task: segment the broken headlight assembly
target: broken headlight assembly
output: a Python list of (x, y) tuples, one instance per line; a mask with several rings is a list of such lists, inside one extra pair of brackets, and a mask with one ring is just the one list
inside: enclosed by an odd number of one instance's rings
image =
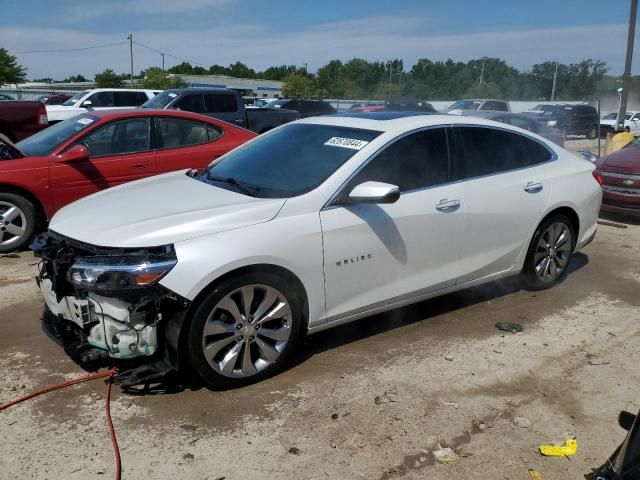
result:
[(99, 292), (109, 292), (140, 289), (154, 285), (176, 265), (177, 261), (175, 253), (171, 252), (160, 255), (130, 254), (96, 255), (92, 256), (77, 257), (74, 262), (69, 268), (67, 274), (67, 280), (76, 287), (85, 290)]

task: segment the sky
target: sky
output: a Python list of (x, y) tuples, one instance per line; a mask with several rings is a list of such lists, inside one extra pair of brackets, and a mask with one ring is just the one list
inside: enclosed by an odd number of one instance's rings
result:
[[(181, 0), (2, 0), (0, 20), (0, 45), (18, 57), (19, 63), (28, 68), (27, 78), (51, 77), (58, 80), (78, 73), (90, 77), (108, 67), (122, 73), (129, 72), (129, 46), (126, 38), (131, 32), (134, 40), (134, 73), (151, 66), (161, 66), (161, 52), (165, 52), (165, 64), (167, 68), (185, 59), (196, 65), (228, 64), (240, 61), (257, 70), (283, 64), (307, 65), (310, 73), (335, 58), (345, 61), (358, 56), (371, 61), (403, 58), (406, 71), (419, 59), (466, 61), (484, 56), (499, 57), (523, 71), (542, 61), (576, 62), (588, 58), (605, 60), (612, 74), (623, 73), (630, 0), (410, 0)], [(633, 74), (640, 74), (640, 32), (636, 32)], [(50, 51), (98, 46), (110, 46), (65, 52)]]

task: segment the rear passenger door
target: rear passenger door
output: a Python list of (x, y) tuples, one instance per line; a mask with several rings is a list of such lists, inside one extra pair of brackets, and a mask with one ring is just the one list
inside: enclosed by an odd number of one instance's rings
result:
[(455, 138), (455, 148), (452, 155), (453, 177), (463, 185), (465, 202), (464, 240), (461, 249), (461, 275), (457, 283), (462, 283), (501, 272), (512, 267), (519, 255), (526, 251), (529, 238), (547, 207), (552, 186), (550, 173), (552, 153), (538, 141), (510, 131), (495, 128), (474, 126), (453, 127)]
[(205, 114), (211, 117), (246, 128), (246, 119), (244, 114), (244, 110), (240, 108), (236, 95), (226, 93), (212, 94), (204, 94), (205, 106)]
[(224, 142), (218, 141), (224, 134), (223, 130), (219, 127), (202, 122), (182, 118), (161, 116), (163, 117), (155, 117), (156, 131), (155, 137), (156, 145), (156, 169), (161, 173), (190, 168), (203, 168), (225, 153), (228, 149)]

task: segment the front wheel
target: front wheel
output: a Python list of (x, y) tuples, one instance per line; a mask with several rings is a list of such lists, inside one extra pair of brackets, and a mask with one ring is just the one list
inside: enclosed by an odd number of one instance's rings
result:
[(210, 389), (236, 387), (256, 382), (271, 375), (286, 362), (302, 333), (303, 319), (302, 303), (296, 290), (288, 281), (277, 275), (248, 273), (227, 280), (207, 294), (195, 312), (188, 331), (189, 356), (193, 369)]
[(540, 290), (549, 288), (564, 280), (572, 256), (575, 243), (575, 235), (572, 223), (565, 215), (555, 215), (543, 221), (538, 227), (532, 239), (521, 275), (526, 288), (533, 290)]
[(0, 192), (0, 253), (8, 253), (25, 247), (35, 232), (38, 217), (36, 209), (32, 203), (23, 196), (11, 193)]

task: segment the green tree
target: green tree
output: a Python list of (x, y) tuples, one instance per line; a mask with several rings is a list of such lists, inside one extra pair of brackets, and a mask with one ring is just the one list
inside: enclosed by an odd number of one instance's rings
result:
[(63, 82), (73, 83), (78, 82), (86, 82), (90, 81), (87, 78), (80, 74), (76, 75), (72, 75), (64, 79)]
[(181, 64), (175, 65), (171, 67), (167, 70), (169, 73), (180, 74), (193, 74), (194, 67), (188, 62), (182, 62)]
[(264, 71), (256, 74), (257, 77), (269, 80), (281, 80), (286, 77), (290, 75), (297, 74), (304, 74), (304, 69), (300, 67), (293, 65), (281, 65), (279, 66), (273, 66), (268, 68)]
[(187, 86), (187, 84), (181, 77), (168, 74), (167, 72), (158, 67), (150, 67), (145, 72), (144, 78), (142, 79), (141, 84), (143, 88), (152, 89), (159, 89), (163, 90), (173, 88), (183, 88)]
[(241, 62), (237, 62), (229, 66), (230, 77), (231, 76), (239, 78), (254, 78), (256, 72), (243, 63)]
[(308, 98), (316, 96), (316, 83), (314, 79), (306, 75), (294, 74), (284, 77), (283, 82), (282, 93), (285, 98)]
[(15, 84), (24, 82), (26, 79), (26, 68), (18, 64), (15, 56), (9, 54), (7, 50), (3, 48), (0, 48), (0, 85), (7, 84)]
[(114, 70), (107, 68), (102, 72), (95, 75), (95, 83), (97, 88), (118, 88), (124, 86), (124, 80), (127, 75), (120, 75), (116, 74)]
[(468, 98), (482, 98), (501, 99), (503, 98), (503, 94), (499, 86), (494, 82), (484, 82), (481, 84), (476, 84), (472, 86), (465, 92), (464, 96)]

